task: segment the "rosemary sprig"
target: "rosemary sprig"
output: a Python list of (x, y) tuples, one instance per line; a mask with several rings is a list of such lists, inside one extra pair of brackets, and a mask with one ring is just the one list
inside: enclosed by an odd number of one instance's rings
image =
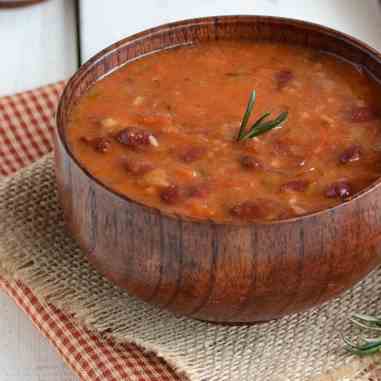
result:
[(256, 101), (256, 92), (254, 89), (251, 94), (248, 102), (247, 107), (242, 120), (239, 132), (237, 137), (237, 141), (242, 141), (256, 137), (269, 131), (283, 124), (287, 120), (288, 116), (288, 112), (284, 112), (280, 113), (278, 117), (273, 120), (266, 120), (272, 113), (267, 112), (262, 115), (251, 127), (252, 128), (247, 129), (247, 125), (249, 121), (251, 115)]
[(255, 105), (256, 97), (256, 92), (257, 91), (253, 90), (250, 96), (245, 113), (242, 120), (238, 136), (237, 141), (241, 140), (244, 132), (246, 128), (248, 122), (254, 106)]
[[(350, 352), (354, 354), (363, 356), (377, 352), (381, 350), (381, 336), (375, 336), (380, 334), (381, 330), (381, 318), (375, 317), (370, 316), (362, 314), (354, 314), (350, 320), (354, 326), (361, 330), (360, 331), (368, 334), (361, 334), (358, 339), (358, 342), (355, 342), (347, 336), (342, 336), (345, 343), (345, 348)], [(373, 337), (369, 337), (366, 335), (373, 333), (376, 335)]]

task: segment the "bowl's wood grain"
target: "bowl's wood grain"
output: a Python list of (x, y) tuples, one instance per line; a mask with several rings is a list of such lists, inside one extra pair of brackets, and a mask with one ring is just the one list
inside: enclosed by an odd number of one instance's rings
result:
[(107, 188), (90, 175), (72, 155), (66, 141), (65, 132), (72, 106), (95, 81), (115, 68), (141, 55), (176, 45), (218, 39), (276, 40), (299, 44), (332, 52), (361, 65), (374, 75), (381, 78), (381, 58), (379, 54), (352, 38), (319, 26), (291, 20), (251, 16), (235, 16), (191, 20), (167, 25), (144, 32), (117, 43), (100, 53), (83, 66), (68, 84), (61, 100), (57, 117), (56, 162), (58, 187), (67, 223), (73, 233), (98, 269), (115, 283), (148, 302), (168, 309), (176, 313), (206, 320), (226, 323), (262, 321), (277, 318), (292, 312), (301, 311), (333, 298), (356, 283), (379, 264), (381, 259), (381, 186), (377, 183), (349, 202), (332, 209), (288, 221), (237, 226), (188, 221), (164, 214), (131, 201)]

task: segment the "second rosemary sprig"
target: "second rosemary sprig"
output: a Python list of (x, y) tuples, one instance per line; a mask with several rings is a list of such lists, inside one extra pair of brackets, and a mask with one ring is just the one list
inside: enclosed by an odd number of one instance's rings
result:
[[(374, 317), (362, 314), (354, 314), (350, 319), (353, 325), (358, 328), (362, 331), (362, 333), (355, 342), (347, 336), (344, 336), (343, 338), (346, 345), (346, 349), (352, 353), (363, 356), (366, 355), (381, 351), (381, 319), (377, 317)], [(369, 336), (370, 333), (373, 336)]]

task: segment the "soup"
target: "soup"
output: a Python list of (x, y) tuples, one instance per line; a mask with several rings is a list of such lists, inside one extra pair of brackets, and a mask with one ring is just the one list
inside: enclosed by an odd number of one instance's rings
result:
[[(90, 173), (110, 188), (134, 200), (167, 213), (203, 220), (222, 222), (245, 222), (282, 219), (303, 215), (335, 206), (349, 199), (376, 180), (381, 175), (381, 115), (376, 101), (381, 97), (380, 85), (362, 69), (334, 56), (302, 47), (276, 43), (240, 41), (218, 41), (176, 48), (150, 55), (129, 63), (95, 84), (73, 109), (67, 134), (72, 153)], [(256, 93), (256, 100), (245, 128), (241, 130), (244, 115), (249, 117), (248, 100), (254, 89)], [(252, 130), (260, 133), (249, 136)], [(279, 116), (278, 123), (270, 124)]]

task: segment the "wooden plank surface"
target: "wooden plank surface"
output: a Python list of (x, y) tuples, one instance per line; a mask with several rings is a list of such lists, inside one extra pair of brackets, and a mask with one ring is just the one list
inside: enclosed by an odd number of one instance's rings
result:
[(120, 38), (156, 25), (166, 22), (187, 18), (211, 15), (230, 14), (263, 14), (281, 16), (302, 19), (327, 25), (351, 34), (367, 42), (381, 50), (381, 9), (378, 0), (302, 0), (199, 0), (188, 1), (170, 0), (146, 0), (138, 2), (132, 2), (123, 0), (99, 1), (94, 7), (94, 0), (81, 0), (81, 28), (82, 32), (81, 41), (83, 61), (87, 59), (101, 49)]
[[(0, 73), (0, 95), (11, 94), (65, 78), (74, 72), (77, 66), (77, 52), (75, 24), (75, 11), (74, 0), (49, 0), (43, 4), (11, 10), (0, 10), (0, 32), (1, 50)], [(77, 377), (69, 370), (55, 350), (48, 342), (33, 326), (28, 317), (18, 309), (11, 299), (0, 290), (0, 381), (78, 381)]]
[(25, 314), (19, 310), (17, 306), (0, 289), (0, 309), (1, 313), (0, 322), (0, 381), (77, 381), (78, 379), (65, 364), (47, 340), (39, 333)]
[(74, 72), (77, 66), (77, 39), (75, 31), (75, 11), (74, 0), (50, 0), (37, 5), (10, 10), (0, 9), (1, 60), (0, 67), (0, 96), (39, 86), (66, 78)]

